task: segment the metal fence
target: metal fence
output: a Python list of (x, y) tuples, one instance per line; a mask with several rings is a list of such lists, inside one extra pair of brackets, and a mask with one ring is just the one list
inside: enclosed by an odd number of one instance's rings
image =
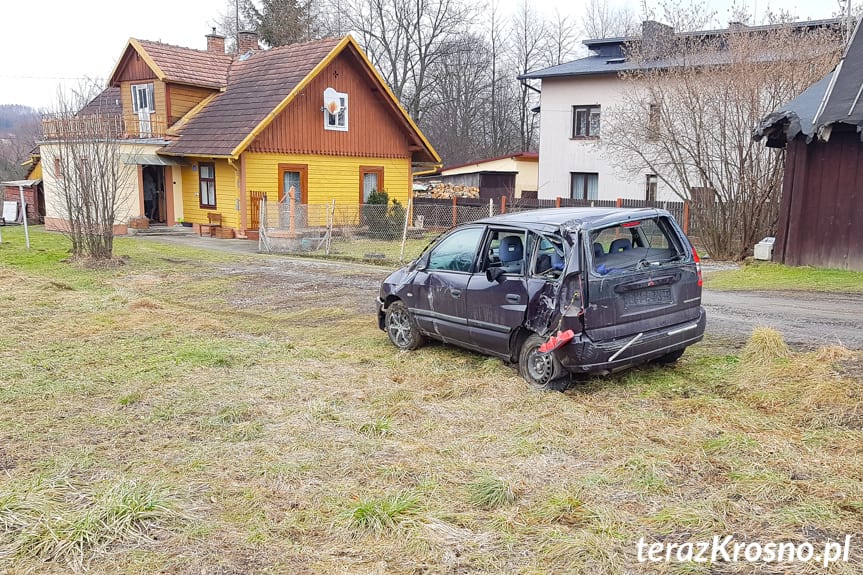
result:
[(466, 198), (448, 199), (414, 198), (406, 205), (394, 202), (387, 204), (339, 204), (335, 201), (324, 204), (303, 204), (296, 202), (268, 202), (263, 194), (252, 209), (259, 224), (259, 247), (262, 252), (270, 252), (327, 256), (353, 260), (392, 263), (407, 261), (417, 256), (432, 239), (454, 226), (499, 214), (547, 208), (583, 206), (604, 207), (638, 207), (653, 206), (667, 209), (680, 221), (689, 216), (683, 202), (656, 202), (651, 204), (637, 200), (598, 200), (588, 201), (567, 199), (494, 201)]

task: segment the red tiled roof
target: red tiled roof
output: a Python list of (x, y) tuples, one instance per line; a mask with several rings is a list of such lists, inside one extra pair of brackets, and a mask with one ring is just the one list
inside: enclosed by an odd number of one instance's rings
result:
[(190, 119), (180, 132), (180, 137), (160, 150), (170, 154), (191, 154), (221, 156), (230, 155), (243, 141), (339, 43), (340, 39), (325, 39), (254, 52), (246, 59), (235, 59), (228, 74), (226, 91), (218, 95), (197, 115)]
[(226, 86), (228, 74), (233, 57), (229, 54), (223, 54), (170, 45), (157, 42), (142, 40), (135, 40), (164, 74), (164, 80), (174, 82), (212, 88), (222, 88)]
[(122, 116), (122, 105), (120, 102), (120, 87), (109, 87), (105, 89), (79, 110), (77, 114), (79, 116), (93, 115)]

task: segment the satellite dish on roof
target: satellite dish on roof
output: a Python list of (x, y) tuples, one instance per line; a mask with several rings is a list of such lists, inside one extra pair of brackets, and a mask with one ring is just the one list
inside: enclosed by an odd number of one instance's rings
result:
[(328, 111), (331, 115), (335, 115), (342, 111), (342, 107), (338, 92), (330, 86), (324, 92), (324, 109)]

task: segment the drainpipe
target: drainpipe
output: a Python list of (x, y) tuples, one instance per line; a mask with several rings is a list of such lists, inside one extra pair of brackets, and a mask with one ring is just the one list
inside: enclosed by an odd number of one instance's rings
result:
[(245, 231), (247, 228), (247, 203), (245, 189), (245, 159), (241, 155), (239, 167), (234, 158), (228, 158), (228, 163), (235, 171), (236, 175), (235, 180), (238, 196), (236, 204), (236, 208), (239, 213), (239, 225), (238, 236), (245, 236)]

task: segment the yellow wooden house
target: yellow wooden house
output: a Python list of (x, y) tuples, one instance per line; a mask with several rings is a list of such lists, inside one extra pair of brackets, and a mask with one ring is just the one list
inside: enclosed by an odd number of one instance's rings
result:
[[(353, 38), (326, 39), (261, 50), (255, 33), (241, 32), (239, 55), (226, 54), (224, 38), (214, 33), (207, 36), (207, 51), (130, 38), (111, 74), (108, 88), (81, 111), (78, 116), (108, 115), (123, 143), (123, 168), (128, 175), (114, 232), (125, 233), (127, 221), (145, 216), (152, 225), (174, 225), (181, 221), (199, 225), (207, 224), (211, 214), (219, 214), (223, 228), (233, 228), (240, 238), (258, 226), (256, 206), (263, 195), (271, 202), (282, 201), (293, 186), (297, 203), (310, 204), (336, 202), (341, 205), (363, 203), (372, 190), (383, 191), (404, 203), (410, 194), (413, 173), (439, 167), (440, 157), (404, 109)], [(48, 212), (45, 219), (47, 228), (63, 228), (62, 210), (57, 208), (56, 169), (46, 169), (44, 177)], [(43, 127), (46, 136), (41, 148), (44, 166), (52, 167), (57, 151), (56, 133), (49, 121)]]
[[(260, 51), (255, 34), (241, 33), (239, 56), (225, 54), (222, 36), (209, 35), (207, 52), (133, 39), (129, 41), (109, 80), (119, 90), (126, 133), (138, 146), (128, 161), (138, 167), (138, 214), (170, 226), (180, 220), (198, 225), (208, 224), (208, 214), (220, 213), (222, 226), (235, 229), (239, 237), (258, 226), (254, 205), (263, 194), (271, 202), (281, 201), (293, 186), (297, 203), (310, 204), (336, 202), (341, 205), (363, 203), (373, 189), (405, 203), (411, 192), (412, 172), (440, 165), (440, 157), (404, 109), (353, 38), (324, 39)], [(144, 189), (156, 187), (158, 199), (147, 201)]]

